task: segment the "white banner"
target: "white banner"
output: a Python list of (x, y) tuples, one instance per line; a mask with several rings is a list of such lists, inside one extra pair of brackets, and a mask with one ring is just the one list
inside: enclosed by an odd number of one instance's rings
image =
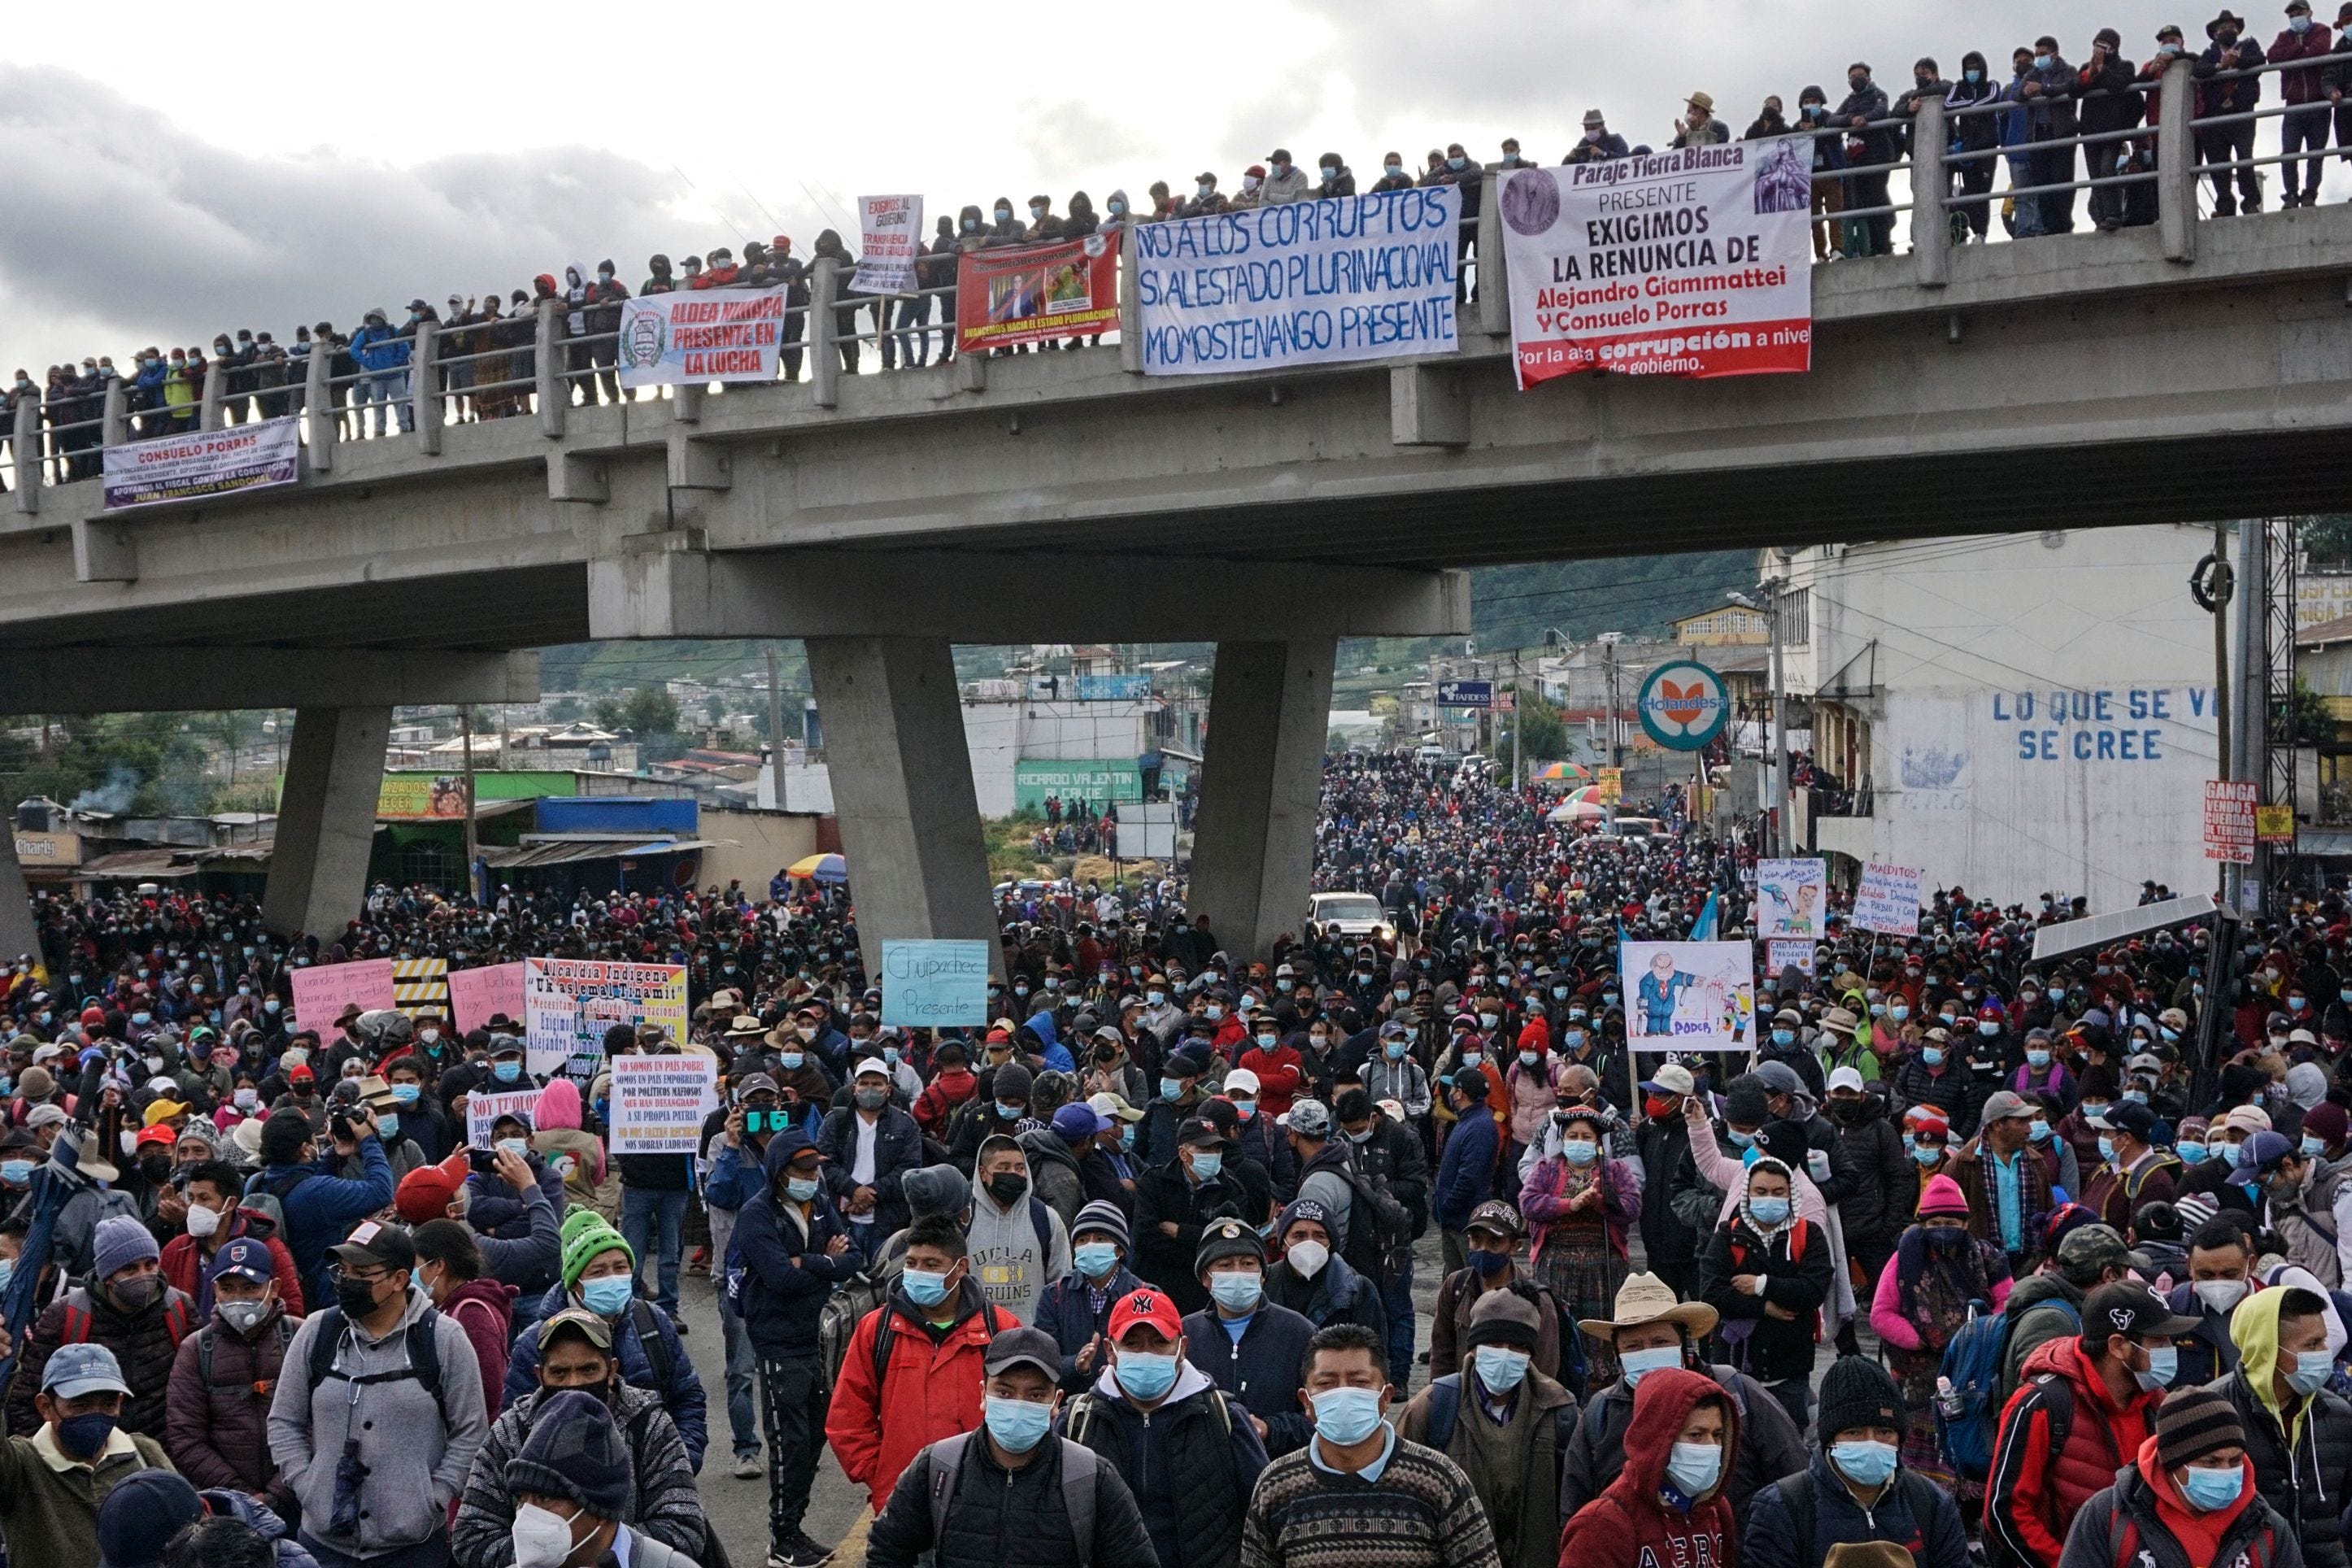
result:
[(534, 1118), (539, 1091), (527, 1089), (502, 1093), (470, 1092), (467, 1097), (467, 1145), (475, 1149), (488, 1150), (492, 1144), (494, 1125), (500, 1117), (511, 1115), (520, 1121), (526, 1128), (535, 1131)]
[(635, 297), (623, 302), (617, 354), (619, 383), (626, 387), (776, 379), (786, 292), (782, 287), (769, 289), (716, 289)]
[(685, 966), (551, 958), (525, 959), (526, 1058), (530, 1071), (541, 1077), (562, 1073), (586, 1083), (605, 1063), (605, 1031), (616, 1025), (638, 1026), (649, 1022), (662, 1026), (672, 1040), (684, 1043), (688, 1028)]
[(1459, 343), (1457, 317), (1459, 190), (1443, 184), (1362, 196), (1315, 199), (1134, 228), (1135, 285), (1141, 310), (1144, 374), (1155, 375), (1226, 373), (1305, 364), (1454, 353)]
[(1516, 364), (1520, 387), (1581, 371), (1694, 377), (1808, 370), (1811, 321), (1810, 139), (1789, 137), (1508, 172), (1499, 183)]
[(1921, 868), (1869, 863), (1863, 868), (1850, 921), (1855, 928), (1885, 934), (1910, 937), (1919, 933), (1920, 889), (1924, 873)]
[(295, 483), (299, 474), (299, 418), (287, 417), (207, 432), (195, 431), (106, 447), (103, 453), (102, 510), (111, 510), (220, 495)]
[(1748, 1050), (1755, 1044), (1754, 947), (1748, 941), (1700, 942), (1620, 942), (1620, 961), (1629, 1045), (1635, 1051)]
[(715, 1060), (704, 1055), (619, 1056), (611, 1059), (608, 1147), (613, 1154), (698, 1153), (702, 1121), (717, 1105)]
[(1760, 859), (1757, 867), (1757, 936), (1762, 940), (1790, 938), (1816, 939), (1822, 933), (1827, 894), (1825, 860), (1816, 858)]
[(923, 247), (923, 196), (918, 195), (860, 196), (861, 248), (857, 266), (850, 286), (855, 292), (872, 295), (895, 295), (913, 293), (918, 287), (916, 261)]

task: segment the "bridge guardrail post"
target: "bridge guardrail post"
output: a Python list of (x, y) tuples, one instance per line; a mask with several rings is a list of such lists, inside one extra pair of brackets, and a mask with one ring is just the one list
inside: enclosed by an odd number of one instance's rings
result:
[(123, 445), (129, 440), (126, 389), (121, 377), (108, 377), (105, 387), (101, 416), (101, 447)]
[(1477, 310), (1480, 330), (1490, 335), (1509, 335), (1509, 300), (1499, 199), (1501, 175), (1490, 170), (1482, 176), (1482, 201), (1475, 231)]
[(436, 327), (431, 320), (419, 321), (412, 344), (410, 401), (419, 451), (425, 455), (438, 455), (442, 448), (443, 405), (438, 392), (438, 377), (435, 364)]
[(837, 408), (841, 366), (837, 342), (838, 330), (835, 308), (840, 284), (837, 263), (830, 256), (817, 258), (811, 268), (811, 296), (808, 337), (811, 353), (813, 400), (816, 407)]
[(18, 403), (15, 410), (12, 446), (15, 510), (21, 514), (37, 513), (44, 476), (41, 450), (42, 437), (40, 399), (28, 396)]
[(200, 395), (200, 429), (208, 432), (224, 428), (226, 411), (227, 371), (217, 358), (207, 361)]
[(1930, 96), (1921, 99), (1911, 129), (1911, 240), (1919, 286), (1942, 289), (1948, 281), (1951, 242), (1948, 202), (1950, 186), (1946, 160), (1948, 144), (1944, 101)]
[(1142, 374), (1144, 370), (1144, 347), (1139, 294), (1138, 285), (1139, 270), (1138, 232), (1131, 217), (1121, 225), (1121, 257), (1118, 269), (1120, 351), (1121, 370), (1129, 374)]
[(334, 353), (331, 342), (322, 339), (315, 342), (305, 362), (304, 408), (310, 468), (316, 474), (332, 471), (338, 431), (331, 384)]
[(2195, 111), (2196, 97), (2189, 58), (2184, 55), (2172, 58), (2163, 74), (2159, 89), (2157, 152), (2159, 238), (2166, 259), (2193, 264), (2198, 216), (2195, 155), (2191, 123)]
[(570, 387), (562, 374), (563, 300), (551, 298), (538, 301), (534, 330), (534, 374), (542, 434), (551, 439), (561, 439), (564, 434)]

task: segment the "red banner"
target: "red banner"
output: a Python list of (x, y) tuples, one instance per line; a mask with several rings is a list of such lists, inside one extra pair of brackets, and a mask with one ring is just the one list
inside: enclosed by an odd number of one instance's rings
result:
[(1011, 345), (1098, 335), (1118, 323), (1118, 290), (1121, 235), (1116, 230), (1073, 239), (962, 254), (959, 260), (957, 304), (958, 352), (968, 353)]

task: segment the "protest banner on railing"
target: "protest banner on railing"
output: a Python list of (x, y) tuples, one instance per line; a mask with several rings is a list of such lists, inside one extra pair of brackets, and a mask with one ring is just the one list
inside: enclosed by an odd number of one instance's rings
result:
[(528, 1089), (501, 1093), (473, 1092), (467, 1095), (467, 1145), (486, 1151), (492, 1146), (494, 1123), (502, 1116), (513, 1115), (528, 1129), (535, 1131), (535, 1106), (541, 1091)]
[(355, 1005), (366, 1012), (394, 1007), (396, 995), (392, 960), (378, 959), (306, 966), (291, 970), (294, 1016), (302, 1027), (318, 1030), (322, 1040), (335, 1037), (335, 1021), (346, 1006)]
[(490, 1018), (501, 1015), (518, 1026), (525, 1022), (526, 1003), (523, 963), (519, 961), (509, 963), (450, 972), (447, 978), (453, 1026), (461, 1032), (486, 1026)]
[(1154, 375), (1221, 373), (1457, 352), (1460, 195), (1457, 186), (1440, 185), (1366, 195), (1308, 200), (1139, 227), (1135, 235), (1145, 374)]
[(1595, 368), (1630, 374), (1697, 377), (1809, 370), (1811, 324), (1811, 138), (1792, 137), (1712, 145), (1504, 174), (1498, 186), (1517, 380), (1520, 387)]
[(1868, 863), (1863, 868), (1849, 922), (1857, 929), (1890, 935), (1908, 937), (1919, 934), (1920, 889), (1924, 873), (1921, 868)]
[(849, 287), (856, 293), (874, 295), (895, 295), (913, 292), (918, 288), (916, 261), (922, 249), (923, 196), (917, 195), (859, 197), (861, 245), (858, 265)]
[(698, 1153), (702, 1121), (717, 1105), (715, 1060), (698, 1054), (614, 1057), (609, 1064), (612, 1076), (609, 1095), (609, 1150), (614, 1154)]
[(968, 353), (998, 347), (1096, 335), (1118, 324), (1118, 279), (1121, 237), (1116, 229), (1066, 240), (966, 253), (959, 258), (956, 302), (959, 353)]
[(293, 483), (299, 478), (299, 417), (284, 417), (218, 430), (188, 432), (108, 446), (103, 450), (102, 510), (113, 510), (192, 499), (214, 497)]
[(1633, 1051), (1746, 1050), (1754, 1045), (1755, 982), (1753, 944), (1749, 942), (1649, 942), (1626, 941), (1620, 943), (1620, 977), (1626, 1004), (1627, 1043)]
[(604, 1031), (615, 1025), (656, 1024), (681, 1044), (688, 1036), (687, 973), (683, 965), (646, 964), (604, 961), (532, 958), (525, 960), (526, 1057), (529, 1070), (541, 1077), (562, 1073), (584, 1080), (602, 1068), (605, 1062)]
[(617, 350), (618, 379), (624, 387), (776, 379), (786, 291), (785, 289), (710, 289), (632, 298), (623, 302)]

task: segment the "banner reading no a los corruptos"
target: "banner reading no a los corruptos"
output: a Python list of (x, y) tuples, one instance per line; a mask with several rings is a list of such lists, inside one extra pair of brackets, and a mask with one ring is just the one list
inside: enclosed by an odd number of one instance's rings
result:
[(1520, 387), (1581, 371), (1696, 377), (1809, 370), (1811, 325), (1810, 222), (1811, 164), (1803, 137), (1706, 146), (1505, 174), (1500, 188), (1517, 374)]

